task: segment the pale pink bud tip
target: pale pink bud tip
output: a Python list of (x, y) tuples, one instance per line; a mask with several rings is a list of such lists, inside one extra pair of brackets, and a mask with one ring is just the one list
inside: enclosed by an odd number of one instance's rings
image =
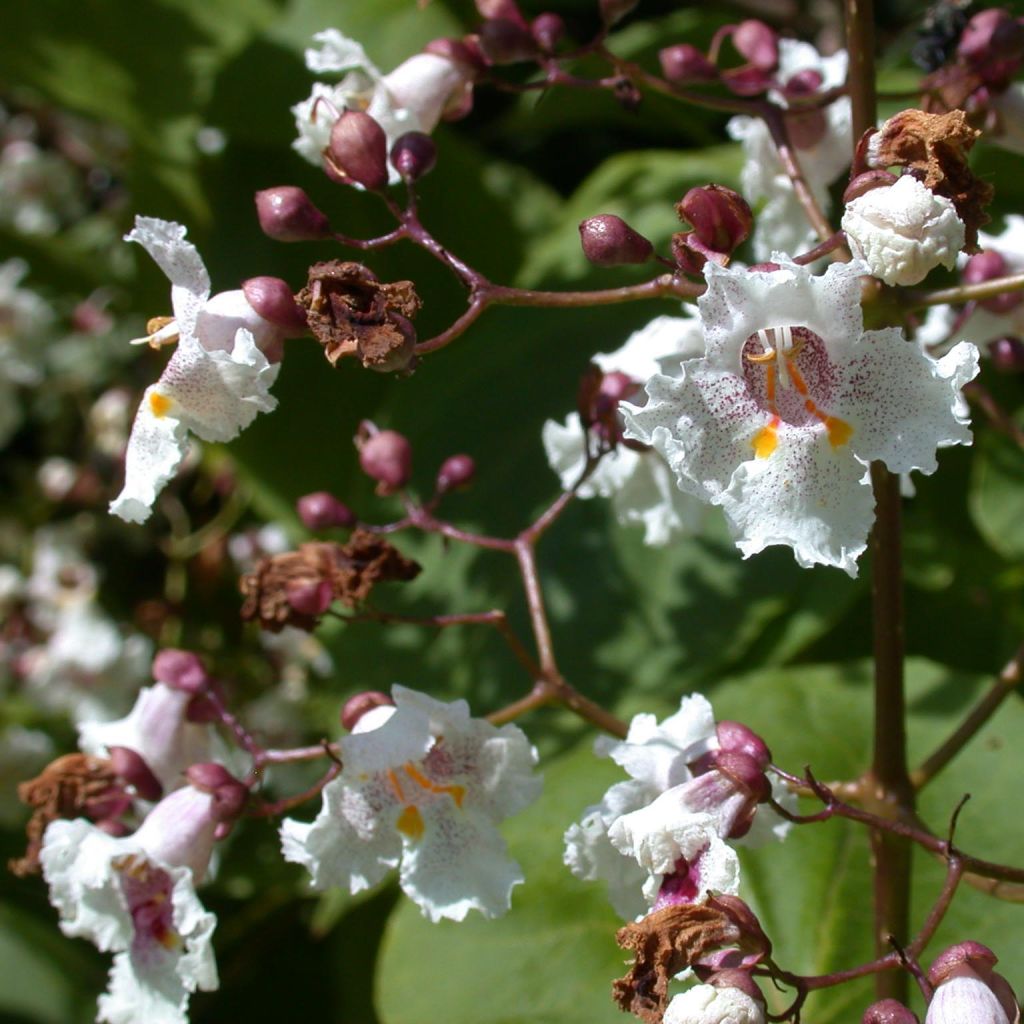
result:
[(394, 430), (383, 430), (365, 440), (360, 448), (359, 459), (361, 467), (366, 474), (378, 482), (380, 493), (388, 493), (402, 488), (408, 483), (411, 476), (412, 460), (412, 448), (407, 438)]
[(109, 756), (113, 772), (134, 789), (140, 798), (154, 803), (163, 796), (163, 786), (139, 753), (127, 747), (109, 747)]
[(539, 47), (547, 53), (554, 53), (565, 32), (565, 24), (563, 20), (558, 14), (551, 12), (545, 12), (536, 17), (531, 24), (531, 32)]
[(387, 155), (387, 139), (384, 131), (374, 118), (362, 111), (346, 111), (338, 119), (332, 128), (328, 148), (328, 155), (336, 169), (353, 181), (372, 191), (381, 190), (388, 184)]
[(266, 235), (275, 240), (285, 242), (325, 239), (332, 232), (327, 218), (312, 202), (303, 189), (293, 186), (281, 186), (256, 192), (255, 199), (260, 226)]
[(774, 70), (778, 63), (778, 36), (767, 24), (755, 19), (748, 19), (737, 25), (732, 35), (732, 41), (737, 51), (759, 70), (768, 72)]
[(712, 81), (718, 79), (718, 69), (700, 50), (691, 44), (681, 43), (662, 49), (659, 53), (659, 59), (664, 77), (670, 82), (677, 84)]
[(600, 266), (613, 266), (625, 264), (639, 264), (647, 261), (654, 250), (650, 241), (638, 233), (619, 217), (611, 214), (604, 214), (587, 219), (578, 225), (584, 254), (589, 261)]
[(158, 652), (153, 661), (152, 673), (155, 680), (168, 686), (194, 695), (204, 692), (209, 685), (210, 679), (199, 657), (194, 653), (178, 649), (165, 649)]
[(862, 1024), (919, 1024), (917, 1016), (900, 1002), (894, 999), (884, 999), (869, 1006), (865, 1011), (862, 1018)]
[(342, 707), (340, 718), (342, 726), (347, 730), (352, 731), (364, 714), (377, 707), (394, 706), (394, 701), (385, 693), (378, 691), (364, 691), (349, 698)]
[(724, 720), (717, 723), (716, 734), (721, 751), (737, 752), (745, 754), (753, 759), (763, 771), (771, 761), (771, 752), (761, 737), (748, 727), (739, 722)]
[(750, 998), (765, 1007), (766, 1002), (762, 992), (749, 971), (733, 968), (729, 968), (717, 971), (708, 979), (707, 983), (717, 988), (737, 988)]
[(475, 462), (470, 456), (463, 454), (457, 454), (445, 459), (438, 471), (435, 486), (438, 493), (445, 493), (454, 489), (467, 486), (472, 483), (476, 472)]
[(986, 968), (990, 970), (998, 962), (998, 958), (990, 948), (973, 940), (969, 940), (949, 947), (937, 956), (929, 969), (928, 978), (932, 985), (937, 986), (954, 970), (966, 963), (976, 969)]
[(431, 171), (436, 164), (437, 152), (434, 142), (428, 135), (420, 132), (408, 132), (399, 137), (392, 148), (390, 155), (392, 165), (405, 182), (415, 182)]
[(270, 276), (261, 276), (248, 279), (243, 283), (242, 288), (246, 300), (258, 315), (288, 335), (295, 336), (305, 334), (308, 330), (305, 311), (296, 303), (290, 286), (282, 279)]
[(1002, 373), (1018, 373), (1024, 371), (1024, 343), (1016, 336), (1003, 336), (989, 343), (988, 349), (994, 367)]
[(338, 499), (326, 491), (318, 491), (302, 496), (296, 503), (297, 512), (304, 525), (310, 530), (319, 530), (337, 527), (352, 527), (357, 519), (350, 509)]

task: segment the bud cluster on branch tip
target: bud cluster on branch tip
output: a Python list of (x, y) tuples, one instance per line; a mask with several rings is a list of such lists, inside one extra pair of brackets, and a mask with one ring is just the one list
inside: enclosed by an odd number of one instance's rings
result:
[(862, 1024), (919, 1024), (918, 1017), (904, 1005), (895, 999), (885, 999), (870, 1005), (865, 1011), (862, 1017)]
[(928, 1007), (925, 1024), (1019, 1024), (1020, 1010), (1015, 996), (1007, 980), (993, 970), (998, 959), (988, 947), (973, 941), (967, 941), (948, 948), (935, 959), (928, 973), (928, 979), (935, 990)]
[(455, 489), (469, 486), (475, 477), (476, 470), (475, 461), (467, 454), (457, 454), (447, 458), (442, 464), (438, 471), (435, 483), (435, 489), (438, 494), (443, 494)]
[(371, 191), (383, 190), (388, 185), (387, 138), (383, 129), (371, 115), (361, 111), (345, 111), (337, 120), (331, 129), (330, 140), (324, 154), (325, 167), (344, 183), (356, 183)]
[(620, 217), (610, 214), (603, 214), (588, 219), (580, 223), (579, 228), (582, 250), (589, 261), (599, 266), (610, 266), (645, 263), (653, 253), (652, 243), (633, 229)]
[[(379, 691), (365, 691), (356, 694), (346, 700), (340, 712), (340, 720), (343, 727), (351, 732), (366, 715), (378, 708), (389, 708), (394, 707), (394, 701), (389, 695)], [(370, 716), (374, 719), (378, 716)]]
[(680, 267), (687, 272), (696, 273), (702, 270), (705, 259), (725, 267), (728, 263), (730, 255), (750, 234), (754, 221), (750, 207), (738, 193), (723, 186), (711, 184), (691, 189), (676, 205), (676, 212), (681, 220), (691, 225), (691, 231), (675, 233), (672, 242), (673, 254)]
[(412, 465), (412, 447), (407, 438), (394, 430), (383, 430), (370, 432), (371, 428), (364, 422), (356, 439), (359, 455), (360, 466), (365, 473), (377, 482), (377, 494), (388, 495), (404, 488), (410, 480)]
[(259, 276), (246, 280), (242, 285), (242, 290), (246, 300), (258, 315), (279, 329), (284, 336), (295, 337), (308, 332), (305, 310), (296, 302), (291, 288), (283, 279), (270, 276)]
[(284, 242), (319, 240), (330, 236), (331, 228), (328, 219), (312, 202), (303, 189), (295, 186), (280, 186), (256, 192), (255, 197), (258, 219), (262, 230), (271, 239)]
[(392, 165), (406, 183), (414, 183), (431, 171), (436, 164), (437, 154), (436, 146), (430, 136), (420, 132), (407, 132), (397, 139), (390, 153), (390, 160)]
[[(967, 284), (980, 284), (993, 279), (1005, 276), (1011, 273), (1005, 258), (998, 252), (991, 250), (985, 250), (970, 257), (962, 273), (963, 281)], [(1006, 292), (978, 302), (979, 306), (997, 315), (1005, 315), (1024, 302), (1024, 296), (1019, 292)]]
[(297, 515), (307, 528), (313, 530), (321, 530), (336, 527), (350, 527), (355, 525), (356, 518), (353, 512), (335, 496), (324, 490), (307, 494), (299, 498), (296, 504)]
[(168, 648), (157, 652), (152, 665), (153, 679), (174, 689), (194, 695), (202, 694), (209, 689), (211, 680), (198, 656), (192, 652), (178, 649)]

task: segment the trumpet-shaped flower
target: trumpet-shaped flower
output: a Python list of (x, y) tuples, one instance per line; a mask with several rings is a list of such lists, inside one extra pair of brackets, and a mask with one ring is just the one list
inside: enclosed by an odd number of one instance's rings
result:
[(211, 941), (216, 919), (200, 903), (194, 891), (210, 860), (217, 825), (211, 795), (186, 786), (162, 800), (133, 835), (117, 839), (83, 819), (54, 821), (47, 827), (40, 859), (52, 902), (61, 915), (61, 929), (67, 936), (91, 939), (101, 951), (115, 953), (107, 994), (100, 997), (98, 1019), (113, 1024), (187, 1024), (187, 1004), (191, 991), (216, 989), (218, 982)]
[[(640, 451), (620, 443), (600, 460), (599, 464), (576, 493), (582, 499), (598, 496), (610, 499), (619, 523), (641, 523), (644, 527), (644, 542), (653, 546), (665, 545), (676, 535), (696, 529), (702, 516), (701, 504), (679, 490), (663, 457), (655, 451)], [(630, 401), (643, 401), (643, 384), (656, 373), (675, 373), (681, 361), (703, 353), (703, 337), (699, 318), (660, 316), (635, 333), (614, 353), (597, 353), (592, 360), (606, 374), (624, 374), (635, 382)], [(585, 465), (587, 437), (578, 413), (571, 413), (562, 424), (550, 419), (544, 424), (542, 437), (549, 464), (558, 474), (565, 489), (576, 483)]]
[(110, 504), (110, 511), (128, 521), (141, 522), (147, 518), (158, 493), (173, 476), (187, 451), (189, 431), (208, 441), (230, 441), (260, 413), (274, 409), (277, 401), (268, 393), (280, 367), (269, 362), (263, 350), (273, 348), (282, 336), (281, 330), (255, 313), (240, 290), (210, 296), (209, 276), (194, 246), (185, 240), (184, 226), (152, 218), (137, 217), (134, 230), (124, 237), (143, 245), (171, 281), (174, 317), (155, 328), (144, 341), (157, 347), (177, 339), (178, 345), (157, 383), (146, 389), (133, 425), (126, 453), (126, 480), (121, 494)]
[(644, 408), (625, 407), (626, 436), (654, 446), (664, 454), (682, 489), (722, 508), (744, 558), (775, 544), (790, 545), (800, 565), (829, 564), (856, 575), (856, 560), (865, 548), (874, 509), (867, 463), (879, 459), (894, 473), (936, 470), (936, 448), (971, 442), (966, 405), (959, 390), (977, 374), (978, 349), (962, 342), (936, 361), (894, 328), (864, 332), (860, 301), (861, 263), (834, 264), (820, 277), (776, 254), (777, 269), (754, 271), (725, 270), (709, 262), (705, 271), (709, 287), (699, 301), (708, 354), (683, 363), (680, 377), (656, 376), (646, 386), (650, 399)]
[(500, 728), (471, 717), (465, 701), (444, 703), (397, 685), (392, 690), (395, 708), (378, 708), (361, 719), (351, 735), (340, 739), (342, 773), (324, 788), (322, 810), (311, 825), (287, 819), (281, 830), (285, 859), (305, 865), (316, 888), (339, 886), (354, 893), (375, 885), (398, 866), (401, 887), (431, 920), (462, 920), (472, 908), (491, 918), (508, 911), (512, 887), (524, 880), (496, 828), (497, 822), (529, 805), (538, 795), (541, 782), (532, 770), (537, 755), (522, 732), (510, 724)]

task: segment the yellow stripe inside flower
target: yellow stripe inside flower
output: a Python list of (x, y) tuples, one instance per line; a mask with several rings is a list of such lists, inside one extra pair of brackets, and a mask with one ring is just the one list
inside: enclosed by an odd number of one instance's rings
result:
[(173, 404), (171, 399), (153, 390), (149, 397), (149, 401), (151, 410), (156, 417), (163, 418), (170, 410)]
[(423, 836), (425, 828), (423, 820), (417, 807), (412, 804), (404, 808), (398, 818), (396, 824), (397, 830), (414, 842), (418, 840)]

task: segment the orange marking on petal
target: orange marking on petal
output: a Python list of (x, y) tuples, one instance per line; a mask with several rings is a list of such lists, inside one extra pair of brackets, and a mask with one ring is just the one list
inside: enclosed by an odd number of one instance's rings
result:
[(787, 359), (787, 366), (795, 388), (800, 394), (807, 395), (808, 390), (805, 380), (792, 362)]
[(425, 828), (422, 817), (417, 807), (412, 804), (404, 808), (398, 818), (396, 824), (397, 829), (411, 840), (416, 841), (422, 837)]
[(766, 458), (772, 454), (777, 446), (778, 440), (777, 431), (780, 419), (777, 415), (772, 417), (771, 421), (757, 432), (751, 440), (751, 444), (757, 458)]
[(160, 419), (166, 415), (173, 405), (173, 401), (160, 393), (153, 391), (149, 397), (149, 401), (153, 414)]
[(393, 791), (401, 802), (405, 799), (400, 783), (396, 774), (393, 769), (388, 769), (386, 774)]
[(775, 407), (776, 376), (774, 366), (769, 365), (766, 369), (766, 397), (767, 403), (773, 411)]
[(853, 433), (853, 427), (848, 423), (838, 418), (826, 416), (823, 421), (828, 433), (830, 443), (833, 448), (841, 447), (849, 441)]
[(448, 785), (437, 784), (424, 775), (412, 763), (408, 763), (403, 766), (406, 773), (421, 787), (432, 793), (446, 793), (451, 796), (457, 807), (461, 808), (465, 793), (465, 786), (452, 784)]

